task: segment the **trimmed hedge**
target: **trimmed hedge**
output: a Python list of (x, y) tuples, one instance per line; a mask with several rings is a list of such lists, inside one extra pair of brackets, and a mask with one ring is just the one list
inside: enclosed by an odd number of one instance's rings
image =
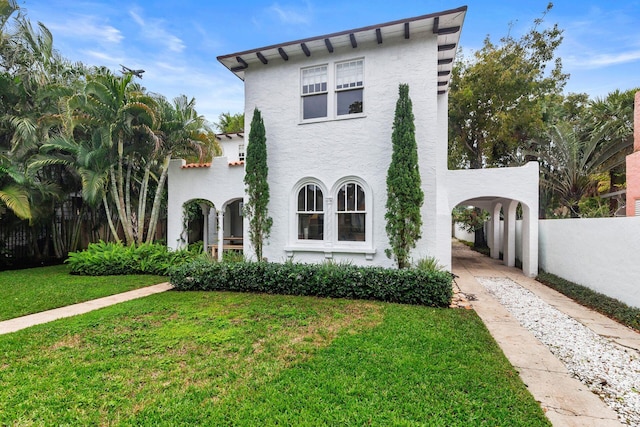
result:
[(184, 250), (171, 251), (163, 244), (144, 244), (125, 246), (121, 243), (101, 242), (89, 244), (87, 250), (69, 253), (69, 258), (64, 262), (71, 266), (71, 274), (94, 276), (140, 274), (167, 275), (172, 267), (189, 262), (201, 256), (201, 252)]
[(616, 299), (603, 294), (581, 285), (579, 285), (555, 275), (540, 270), (537, 280), (543, 284), (565, 295), (579, 303), (621, 323), (636, 330), (640, 331), (640, 308), (632, 307)]
[(173, 269), (170, 274), (170, 280), (177, 290), (230, 291), (356, 299), (363, 299), (441, 307), (448, 307), (452, 297), (452, 276), (447, 272), (424, 271), (416, 269), (395, 270), (378, 267), (362, 267), (334, 264), (270, 263), (258, 262), (234, 263), (214, 263), (203, 260), (196, 260)]

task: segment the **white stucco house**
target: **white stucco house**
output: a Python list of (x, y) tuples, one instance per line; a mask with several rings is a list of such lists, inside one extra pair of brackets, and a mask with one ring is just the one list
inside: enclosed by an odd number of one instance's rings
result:
[[(502, 251), (506, 265), (515, 265), (515, 216), (518, 203), (522, 204), (524, 236), (519, 243), (524, 272), (529, 276), (537, 275), (538, 205), (538, 165), (534, 163), (518, 168), (452, 171), (447, 169), (447, 151), (448, 89), (451, 71), (466, 11), (466, 7), (219, 56), (218, 60), (245, 83), (245, 118), (248, 126), (255, 107), (261, 111), (266, 128), (270, 193), (269, 213), (273, 220), (271, 235), (263, 250), (268, 261), (320, 262), (327, 259), (346, 260), (359, 265), (394, 266), (384, 251), (389, 245), (385, 230), (386, 174), (392, 155), (391, 136), (399, 83), (408, 83), (413, 106), (421, 177), (424, 194), (422, 237), (412, 254), (413, 259), (434, 255), (446, 268), (451, 266), (451, 225), (453, 208), (462, 204), (485, 208), (493, 214), (488, 241), (496, 258)], [(239, 207), (244, 197), (242, 155), (251, 129), (246, 129), (242, 135), (219, 135), (225, 155), (206, 165), (187, 165), (181, 160), (173, 160), (169, 172), (168, 246), (175, 248), (184, 246), (182, 207), (190, 199), (207, 199), (214, 207), (209, 215), (209, 244), (242, 242), (246, 255), (252, 254), (248, 239), (238, 240)], [(504, 212), (504, 239), (499, 239), (500, 209)]]

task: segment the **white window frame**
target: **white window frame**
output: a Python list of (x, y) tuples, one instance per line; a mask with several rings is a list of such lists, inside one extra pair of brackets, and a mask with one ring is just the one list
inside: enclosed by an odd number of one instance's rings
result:
[[(341, 245), (362, 245), (367, 243), (367, 233), (370, 229), (367, 226), (367, 220), (370, 214), (367, 208), (368, 204), (368, 199), (366, 189), (358, 181), (350, 180), (346, 180), (336, 189), (334, 198), (335, 214), (335, 228), (336, 244)], [(364, 231), (362, 239), (341, 239), (340, 228), (340, 215), (350, 215), (352, 214), (359, 214), (364, 215)], [(348, 185), (354, 185), (354, 204), (353, 209), (349, 209), (348, 196)], [(360, 208), (358, 189), (362, 191), (364, 198), (363, 209)], [(341, 199), (344, 204), (343, 209), (340, 209)], [(344, 191), (344, 195), (340, 193)]]
[[(300, 242), (323, 242), (326, 238), (326, 227), (327, 223), (325, 193), (320, 185), (314, 182), (308, 182), (300, 186), (296, 194), (296, 239)], [(300, 232), (299, 234), (300, 227), (301, 215), (309, 215), (318, 214), (323, 215), (322, 226), (323, 232), (322, 239), (318, 239), (300, 238)], [(310, 203), (307, 197), (307, 188), (310, 186), (316, 187), (313, 190), (314, 194), (313, 207), (310, 211), (309, 207)], [(305, 191), (305, 205), (303, 210), (300, 209), (299, 202), (300, 192)], [(320, 191), (322, 195), (320, 210), (318, 208), (315, 195), (317, 191)]]
[(246, 144), (242, 143), (238, 145), (238, 157), (239, 161), (244, 161), (245, 159), (245, 145)]
[[(308, 67), (301, 68), (300, 73), (300, 116), (302, 121), (326, 120), (331, 116), (330, 104), (330, 93), (329, 88), (331, 83), (330, 82), (329, 64), (325, 63), (326, 64), (320, 64)], [(319, 95), (326, 95), (326, 115), (317, 117), (305, 118), (304, 105), (304, 101), (306, 97), (318, 96)], [(305, 72), (310, 71), (315, 71), (324, 68), (324, 83), (322, 80), (314, 84), (321, 86), (320, 88), (313, 88), (313, 90), (305, 92), (305, 88), (309, 84), (305, 85)], [(322, 87), (323, 82), (325, 86), (323, 89)]]
[[(365, 83), (364, 79), (365, 75), (364, 64), (364, 58), (358, 58), (349, 60), (336, 62), (334, 65), (334, 72), (335, 80), (333, 85), (335, 93), (334, 108), (335, 117), (347, 117), (360, 114), (364, 114), (365, 108), (364, 101)], [(353, 113), (338, 114), (338, 99), (340, 93), (354, 91), (356, 90), (362, 90), (362, 104), (361, 111)], [(348, 64), (349, 65), (357, 66), (358, 62), (360, 65), (360, 71), (356, 75), (354, 81), (340, 81), (339, 76), (339, 68)]]
[[(332, 120), (341, 120), (365, 117), (366, 107), (366, 82), (365, 61), (364, 57), (358, 57), (345, 60), (337, 61), (329, 63), (322, 63), (311, 66), (300, 68), (300, 80), (299, 84), (300, 98), (300, 124), (329, 121)], [(338, 67), (350, 63), (361, 63), (361, 86), (356, 83), (355, 87), (337, 88), (337, 83)], [(338, 101), (339, 93), (362, 89), (362, 111), (356, 113), (338, 114)], [(304, 98), (321, 94), (326, 95), (327, 103), (327, 116), (309, 118), (305, 118), (304, 105)], [(321, 90), (304, 93), (305, 71), (312, 70), (325, 67), (326, 85), (326, 90)]]

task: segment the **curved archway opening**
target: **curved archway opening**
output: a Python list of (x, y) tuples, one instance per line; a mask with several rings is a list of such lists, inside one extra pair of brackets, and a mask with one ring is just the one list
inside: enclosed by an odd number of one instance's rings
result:
[(211, 212), (215, 213), (215, 207), (213, 203), (206, 199), (199, 198), (195, 199), (191, 199), (185, 202), (182, 207), (182, 223), (181, 242), (190, 249), (206, 252), (211, 240)]
[[(527, 204), (518, 200), (498, 197), (483, 197), (461, 201), (452, 210), (452, 225), (453, 237), (465, 241), (476, 250), (495, 259), (501, 259), (506, 266), (521, 268), (526, 275), (531, 276), (537, 275), (538, 262), (537, 241), (538, 230), (537, 225), (537, 209), (534, 213)], [(482, 241), (478, 243), (478, 235)]]

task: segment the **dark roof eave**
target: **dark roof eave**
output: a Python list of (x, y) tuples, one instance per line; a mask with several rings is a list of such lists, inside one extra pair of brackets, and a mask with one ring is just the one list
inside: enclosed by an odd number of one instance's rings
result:
[(228, 58), (239, 57), (249, 54), (251, 54), (266, 50), (275, 49), (290, 45), (306, 43), (317, 40), (341, 36), (359, 32), (374, 30), (378, 28), (421, 20), (428, 19), (451, 14), (463, 12), (467, 12), (467, 6), (461, 6), (461, 7), (434, 13), (379, 24), (337, 32), (325, 35), (311, 37), (303, 39), (276, 44), (255, 49), (248, 50), (230, 54), (218, 56), (216, 60), (220, 61)]

